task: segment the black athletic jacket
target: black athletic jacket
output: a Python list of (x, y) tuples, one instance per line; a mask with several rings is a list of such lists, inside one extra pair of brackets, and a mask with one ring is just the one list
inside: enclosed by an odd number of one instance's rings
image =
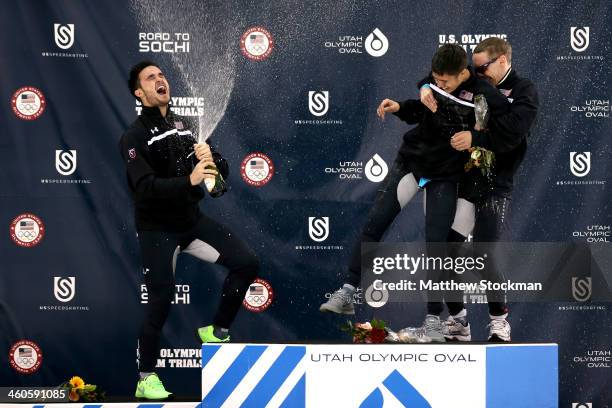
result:
[[(126, 164), (128, 183), (133, 196), (135, 207), (136, 229), (141, 230), (183, 231), (192, 227), (200, 217), (199, 201), (205, 196), (205, 190), (199, 186), (192, 186), (189, 177), (197, 161), (192, 145), (197, 142), (197, 123), (192, 123), (191, 119), (172, 114), (169, 106), (167, 116), (163, 117), (158, 107), (143, 107), (141, 115), (130, 126), (122, 136), (119, 145), (122, 156)], [(228, 173), (227, 163), (217, 152), (213, 151), (213, 158), (221, 174), (226, 177)]]
[[(475, 124), (474, 109), (460, 104), (440, 95), (434, 91), (434, 95), (438, 102), (438, 109), (434, 114), (417, 99), (400, 102), (400, 110), (394, 114), (404, 121), (410, 124), (418, 124), (418, 126), (408, 131), (404, 136), (398, 157), (418, 177), (423, 177), (434, 180), (459, 180), (465, 173), (464, 167), (469, 158), (468, 153), (455, 150), (450, 144), (450, 139), (456, 132), (473, 129)], [(506, 97), (501, 94), (487, 81), (476, 76), (470, 66), (470, 77), (457, 88), (452, 94), (456, 98), (471, 103), (476, 95), (481, 94), (485, 96), (488, 104), (491, 117), (507, 112), (510, 105)], [(419, 84), (433, 82), (433, 78), (428, 77)]]
[(494, 193), (507, 197), (511, 195), (513, 188), (513, 178), (524, 157), (527, 147), (526, 141), (537, 114), (539, 103), (538, 94), (535, 86), (530, 80), (520, 77), (512, 68), (505, 78), (497, 85), (498, 91), (507, 96), (511, 104), (509, 111), (503, 114), (495, 116), (491, 115), (488, 122), (489, 133), (472, 130), (472, 145), (486, 148), (495, 152), (496, 160), (494, 170)]

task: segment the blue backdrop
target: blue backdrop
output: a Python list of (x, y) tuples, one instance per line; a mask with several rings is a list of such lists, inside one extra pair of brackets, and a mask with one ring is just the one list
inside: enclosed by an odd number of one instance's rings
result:
[[(339, 285), (351, 248), (379, 185), (365, 177), (344, 179), (332, 169), (361, 169), (377, 153), (390, 167), (407, 126), (392, 117), (380, 122), (374, 110), (382, 98), (405, 99), (417, 96), (415, 82), (426, 74), (432, 54), (441, 43), (455, 41), (470, 50), (486, 35), (502, 35), (513, 44), (513, 68), (537, 84), (541, 105), (525, 161), (518, 173), (512, 207), (513, 239), (520, 241), (610, 240), (610, 193), (611, 123), (609, 119), (611, 3), (606, 1), (573, 2), (385, 1), (276, 2), (122, 1), (3, 1), (2, 5), (0, 47), (0, 225), (6, 230), (0, 242), (0, 385), (56, 385), (76, 374), (118, 396), (132, 394), (136, 380), (136, 337), (143, 313), (140, 265), (131, 201), (117, 144), (124, 129), (137, 117), (137, 106), (125, 85), (130, 66), (143, 58), (157, 61), (170, 79), (172, 96), (196, 100), (177, 99), (174, 106), (199, 117), (201, 133), (208, 135), (230, 163), (229, 192), (220, 199), (203, 199), (201, 209), (229, 226), (254, 247), (261, 260), (260, 276), (272, 285), (275, 295), (270, 308), (258, 314), (242, 309), (231, 331), (234, 342), (348, 341), (338, 329), (344, 319), (318, 313), (319, 304)], [(559, 342), (561, 407), (585, 400), (604, 407), (611, 399), (609, 304), (576, 303), (572, 304), (512, 304), (513, 340)], [(189, 351), (199, 349), (191, 329), (211, 320), (225, 271), (182, 255), (177, 268), (178, 299), (164, 330), (161, 374), (168, 389), (183, 395), (199, 395), (199, 369), (171, 367), (190, 363)], [(422, 202), (420, 196), (403, 211), (387, 234), (387, 241), (423, 240)], [(11, 346), (23, 338), (35, 342), (44, 354), (39, 370), (29, 376), (15, 371), (6, 359)], [(260, 188), (246, 184), (240, 174), (240, 162), (253, 151), (266, 154), (275, 165), (272, 180)], [(38, 244), (25, 248), (11, 239), (10, 226), (15, 218), (24, 213), (35, 214), (44, 224), (44, 234)], [(269, 56), (259, 61), (246, 57), (239, 46), (242, 35), (252, 26), (266, 29), (274, 40)], [(24, 87), (37, 88), (45, 101), (44, 111), (31, 121), (16, 115), (12, 96)], [(419, 324), (424, 308), (420, 304), (376, 312), (395, 328)], [(329, 236), (320, 244), (309, 237), (308, 217), (329, 217)], [(371, 56), (364, 45), (375, 28), (383, 33), (389, 49), (380, 57)], [(309, 110), (309, 91), (328, 91), (329, 103), (326, 115), (316, 116)], [(75, 172), (63, 176), (55, 151), (77, 151)], [(485, 338), (486, 306), (472, 307), (474, 337)], [(569, 153), (590, 153), (588, 174), (576, 176)], [(54, 278), (74, 278), (70, 301), (62, 301)], [(604, 352), (603, 367), (587, 362)], [(367, 319), (373, 312), (364, 306), (360, 315)]]

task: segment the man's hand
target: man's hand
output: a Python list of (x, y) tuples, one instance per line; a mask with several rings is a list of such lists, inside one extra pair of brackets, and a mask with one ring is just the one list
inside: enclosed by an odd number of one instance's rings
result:
[(451, 139), (450, 143), (453, 148), (459, 151), (468, 150), (472, 145), (472, 135), (470, 131), (462, 131), (454, 134)]
[(429, 109), (433, 112), (437, 112), (437, 103), (433, 95), (433, 91), (427, 86), (423, 86), (420, 90), (420, 101)]
[(200, 161), (211, 161), (213, 160), (212, 153), (210, 147), (207, 143), (202, 143), (200, 144), (194, 144), (194, 148), (195, 154), (199, 162)]
[(206, 179), (214, 179), (218, 172), (217, 170), (211, 169), (206, 169), (207, 165), (216, 168), (215, 163), (211, 160), (209, 161), (200, 161), (194, 168), (190, 176), (190, 181), (192, 186), (200, 184)]
[(380, 104), (378, 108), (377, 109), (377, 114), (380, 118), (384, 120), (385, 113), (389, 112), (392, 113), (398, 112), (400, 108), (400, 104), (395, 101), (388, 99), (384, 99)]

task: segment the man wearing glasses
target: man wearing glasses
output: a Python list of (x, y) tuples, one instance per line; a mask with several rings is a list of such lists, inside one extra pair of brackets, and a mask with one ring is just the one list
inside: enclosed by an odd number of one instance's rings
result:
[[(513, 189), (513, 178), (523, 159), (527, 148), (527, 137), (536, 117), (538, 109), (538, 95), (535, 85), (528, 79), (520, 77), (511, 66), (512, 48), (508, 42), (499, 38), (493, 37), (484, 40), (475, 47), (472, 59), (476, 74), (490, 81), (512, 103), (507, 114), (491, 116), (488, 123), (491, 133), (487, 134), (479, 130), (462, 131), (455, 134), (451, 141), (451, 146), (460, 152), (474, 146), (484, 147), (495, 153), (494, 185), (492, 190), (476, 208), (474, 235), (474, 242), (496, 242), (502, 238), (502, 234), (508, 230), (509, 205)], [(510, 341), (510, 325), (507, 320), (508, 310), (503, 293), (489, 293), (489, 311), (490, 319), (488, 341)], [(471, 340), (471, 335), (465, 307), (460, 313), (449, 317), (445, 335), (448, 340)], [(435, 110), (437, 106), (431, 90), (426, 87), (421, 89), (421, 100), (430, 110)], [(493, 270), (489, 275), (498, 276), (497, 272)], [(492, 262), (489, 268), (496, 268)]]

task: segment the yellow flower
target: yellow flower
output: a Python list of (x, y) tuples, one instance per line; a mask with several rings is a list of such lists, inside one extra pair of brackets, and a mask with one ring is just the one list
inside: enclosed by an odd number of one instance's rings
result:
[(69, 382), (72, 387), (77, 389), (81, 389), (84, 388), (85, 383), (83, 379), (77, 376), (75, 376), (71, 378)]

